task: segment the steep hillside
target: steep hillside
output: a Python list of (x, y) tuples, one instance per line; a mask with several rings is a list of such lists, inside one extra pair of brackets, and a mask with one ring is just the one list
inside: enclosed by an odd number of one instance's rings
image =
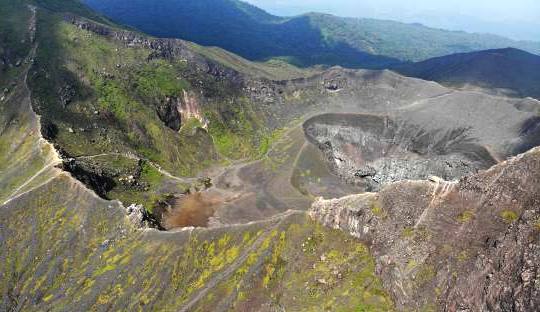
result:
[(326, 14), (313, 13), (290, 18), (272, 16), (257, 8), (237, 0), (191, 0), (187, 1), (169, 0), (153, 2), (138, 0), (84, 0), (87, 4), (118, 22), (135, 27), (154, 36), (180, 38), (204, 45), (218, 46), (252, 60), (266, 60), (272, 58), (281, 58), (300, 66), (307, 66), (316, 64), (339, 65), (348, 67), (383, 68), (401, 61), (417, 61), (448, 54), (493, 48), (504, 48), (510, 46), (534, 52), (540, 52), (540, 43), (513, 41), (499, 36), (448, 31), (430, 28), (420, 25), (381, 20), (342, 18)]
[(540, 303), (540, 208), (540, 149), (536, 149), (496, 166), (486, 171), (451, 182), (434, 179), (430, 181), (405, 181), (389, 185), (379, 192), (348, 196), (340, 199), (320, 200), (313, 205), (310, 215), (331, 228), (343, 230), (369, 244), (376, 258), (377, 270), (386, 288), (396, 299), (397, 310), (436, 311), (535, 311)]
[[(37, 11), (35, 41), (38, 47), (28, 77), (34, 110), (41, 116), (42, 132), (45, 138), (55, 144), (65, 160), (65, 168), (105, 198), (117, 198), (145, 204), (148, 209), (163, 197), (190, 189), (196, 178), (186, 179), (176, 177), (197, 176), (201, 170), (217, 163), (261, 157), (266, 151), (259, 147), (271, 138), (272, 130), (295, 117), (278, 111), (264, 109), (251, 99), (245, 88), (250, 77), (240, 71), (263, 77), (288, 76), (294, 77), (301, 72), (288, 66), (253, 64), (220, 50), (202, 48), (184, 41), (154, 39), (88, 18), (93, 14), (74, 15), (47, 3)], [(175, 176), (172, 182), (163, 181), (164, 176)]]
[(272, 16), (259, 9), (239, 1), (223, 0), (183, 1), (168, 0), (149, 4), (145, 1), (88, 1), (89, 5), (121, 23), (132, 26), (155, 36), (179, 38), (210, 46), (218, 46), (252, 60), (266, 60), (272, 58), (281, 58), (298, 65), (335, 64), (354, 66), (376, 67), (396, 63), (392, 58), (372, 55), (351, 47), (344, 43), (325, 42), (319, 30), (311, 24), (311, 19), (307, 16), (292, 19), (288, 19)]
[(9, 1), (5, 0), (3, 5), (0, 6), (0, 13), (3, 18), (0, 21), (0, 81), (1, 95), (5, 95), (5, 89), (9, 87), (10, 81), (20, 74), (22, 61), (28, 54), (31, 46), (31, 39), (28, 30), (28, 21), (31, 16), (31, 12), (25, 7), (24, 3), (14, 0)]
[(404, 75), (438, 82), (453, 87), (474, 87), (520, 97), (532, 97), (540, 99), (540, 56), (516, 49), (507, 48), (505, 49), (490, 50), (450, 55), (431, 59), (422, 62), (400, 65), (393, 69)]
[[(540, 101), (493, 96), (479, 92), (459, 91), (418, 79), (404, 77), (390, 71), (352, 70), (340, 68), (303, 70), (278, 62), (254, 63), (217, 48), (208, 49), (183, 40), (155, 38), (120, 27), (93, 13), (76, 1), (26, 1), (0, 0), (0, 12), (12, 12), (18, 19), (0, 20), (10, 31), (0, 31), (4, 62), (0, 111), (0, 311), (144, 310), (175, 311), (363, 311), (488, 309), (500, 303), (504, 310), (528, 311), (538, 305), (538, 163), (538, 142)], [(348, 196), (340, 200), (323, 201), (319, 197), (332, 198)]]
[[(34, 43), (26, 52), (0, 108), (0, 218), (0, 298), (0, 311), (22, 310), (27, 311), (112, 309), (178, 311), (239, 310), (271, 311), (286, 305), (300, 311), (313, 311), (322, 307), (356, 307), (360, 309), (392, 309), (392, 303), (374, 274), (374, 264), (367, 248), (339, 231), (329, 230), (308, 219), (303, 212), (290, 211), (258, 223), (214, 229), (190, 229), (174, 233), (167, 233), (145, 228), (147, 212), (137, 207), (127, 207), (117, 201), (106, 201), (62, 169), (60, 156), (52, 145), (42, 137), (42, 132), (50, 134), (51, 127), (42, 127), (43, 118), (37, 117), (31, 103), (37, 101), (32, 90), (40, 85), (34, 81), (30, 89), (27, 85), (35, 71), (52, 71), (38, 61), (44, 47)], [(28, 13), (23, 35), (34, 38), (34, 31), (55, 22), (72, 31), (79, 29), (70, 23), (56, 19), (40, 7), (24, 6)], [(109, 165), (120, 172), (130, 158), (120, 154), (120, 160), (113, 160)], [(159, 165), (146, 164), (154, 169), (153, 178), (160, 177)], [(39, 107), (43, 111), (55, 102), (41, 101)], [(349, 296), (350, 289), (357, 289), (362, 296)], [(41, 33), (34, 42), (44, 44), (43, 38)], [(56, 148), (62, 148), (63, 141), (55, 140)], [(91, 40), (90, 32), (85, 32), (85, 39)], [(314, 268), (308, 273), (304, 267)], [(65, 18), (72, 22), (73, 15)]]

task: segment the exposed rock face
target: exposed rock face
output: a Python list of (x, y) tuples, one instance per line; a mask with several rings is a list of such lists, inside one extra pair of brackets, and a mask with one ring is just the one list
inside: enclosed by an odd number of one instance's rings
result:
[(204, 117), (201, 111), (198, 98), (195, 94), (183, 90), (183, 95), (182, 100), (179, 104), (179, 111), (183, 122), (186, 122), (188, 119), (193, 118), (197, 119), (204, 126), (206, 126), (207, 122)]
[(115, 186), (115, 182), (113, 178), (107, 173), (103, 169), (90, 166), (81, 162), (77, 162), (75, 159), (71, 158), (64, 161), (63, 169), (70, 172), (73, 176), (91, 189), (95, 191), (100, 197), (105, 198), (107, 193)]
[(173, 97), (167, 97), (157, 108), (157, 112), (160, 119), (170, 128), (176, 131), (179, 131), (182, 125), (191, 118), (197, 119), (202, 125), (204, 129), (207, 125), (207, 121), (201, 111), (198, 98), (194, 93), (183, 90), (182, 96), (181, 98)]
[(462, 128), (446, 131), (436, 130), (432, 131), (426, 130), (418, 126), (404, 122), (398, 122), (387, 116), (362, 114), (328, 114), (315, 117), (305, 123), (304, 128), (307, 137), (325, 153), (331, 166), (335, 172), (350, 182), (363, 186), (368, 191), (377, 190), (384, 184), (407, 179), (426, 179), (433, 174), (447, 180), (451, 180), (488, 168), (496, 162), (486, 148), (476, 143), (474, 139), (468, 136), (468, 130)]
[(126, 208), (126, 214), (129, 221), (137, 228), (142, 229), (157, 228), (161, 228), (159, 224), (148, 212), (142, 205), (138, 205), (132, 204)]
[(339, 75), (333, 75), (324, 79), (322, 83), (325, 89), (331, 92), (337, 92), (347, 87), (348, 82), (347, 78), (338, 74)]
[(70, 84), (66, 84), (62, 87), (58, 89), (58, 95), (60, 102), (64, 108), (69, 104), (71, 103), (76, 94), (75, 88)]
[(54, 140), (54, 139), (58, 134), (58, 128), (54, 123), (45, 121), (42, 120), (41, 124), (41, 132), (43, 136), (46, 140)]
[(311, 216), (328, 226), (345, 231), (369, 244), (377, 260), (377, 270), (400, 309), (424, 309), (432, 307), (445, 311), (534, 311), (540, 304), (540, 148), (536, 149), (495, 166), (487, 171), (463, 178), (458, 182), (432, 182), (414, 181), (394, 183), (382, 189), (380, 193), (369, 193), (331, 200), (317, 200), (310, 212)]
[(161, 121), (168, 127), (176, 131), (180, 130), (182, 123), (178, 100), (177, 98), (173, 98), (167, 97), (164, 101), (157, 106), (157, 113)]

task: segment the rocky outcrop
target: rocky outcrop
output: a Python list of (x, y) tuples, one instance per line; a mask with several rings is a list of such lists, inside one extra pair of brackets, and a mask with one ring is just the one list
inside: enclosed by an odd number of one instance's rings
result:
[(347, 77), (343, 76), (339, 74), (333, 74), (333, 75), (326, 77), (325, 78), (322, 82), (323, 85), (326, 90), (330, 92), (338, 92), (347, 87), (348, 81)]
[(128, 219), (136, 228), (141, 229), (148, 229), (152, 228), (157, 229), (162, 229), (158, 221), (141, 205), (132, 204), (126, 208), (126, 214)]
[(94, 166), (88, 165), (82, 162), (79, 162), (72, 158), (69, 158), (64, 161), (63, 169), (66, 171), (71, 173), (76, 179), (80, 181), (89, 188), (95, 191), (99, 196), (103, 198), (107, 198), (107, 193), (115, 187), (116, 183), (114, 179), (102, 168)]
[(435, 308), (444, 311), (534, 311), (540, 304), (540, 165), (540, 147), (478, 174), (465, 177), (457, 182), (447, 182), (436, 179), (432, 181), (408, 181), (391, 184), (377, 193), (369, 193), (331, 200), (321, 199), (314, 203), (309, 215), (331, 228), (341, 229), (366, 242), (377, 259), (377, 270), (400, 310)]
[(158, 116), (163, 123), (168, 127), (176, 131), (180, 130), (182, 124), (181, 115), (179, 109), (179, 102), (177, 98), (167, 97), (165, 100), (158, 104), (156, 109)]
[(57, 90), (59, 91), (57, 92), (59, 99), (60, 102), (64, 108), (69, 104), (71, 103), (73, 99), (76, 95), (76, 92), (74, 86), (70, 84), (66, 84)]
[(182, 100), (179, 104), (179, 111), (183, 122), (185, 122), (191, 118), (197, 119), (205, 128), (208, 122), (204, 116), (203, 116), (199, 102), (200, 101), (196, 95), (191, 92), (188, 92), (184, 90)]
[(185, 124), (189, 119), (193, 118), (199, 121), (203, 128), (206, 128), (208, 123), (202, 112), (197, 95), (183, 90), (181, 98), (175, 97), (166, 97), (164, 101), (157, 106), (157, 112), (160, 119), (170, 128), (176, 131), (180, 130), (181, 126)]
[(486, 148), (478, 144), (468, 134), (468, 129), (460, 128), (448, 131), (440, 130), (428, 131), (419, 126), (405, 122), (396, 121), (389, 116), (364, 114), (327, 114), (314, 117), (304, 123), (304, 130), (308, 139), (322, 150), (334, 172), (349, 182), (361, 186), (368, 191), (376, 191), (385, 184), (408, 179), (426, 179), (430, 176), (437, 176), (447, 180), (453, 180), (469, 174), (475, 173), (480, 169), (486, 169), (495, 164), (495, 160)]
[(63, 17), (66, 21), (73, 24), (79, 28), (84, 29), (105, 37), (122, 42), (129, 47), (141, 47), (153, 50), (153, 52), (148, 59), (159, 58), (176, 59), (186, 61), (193, 65), (197, 71), (203, 72), (219, 79), (227, 80), (232, 83), (239, 86), (244, 83), (243, 76), (234, 70), (221, 65), (193, 52), (188, 43), (182, 40), (176, 39), (171, 39), (153, 38), (134, 32), (115, 29), (71, 14), (67, 14)]

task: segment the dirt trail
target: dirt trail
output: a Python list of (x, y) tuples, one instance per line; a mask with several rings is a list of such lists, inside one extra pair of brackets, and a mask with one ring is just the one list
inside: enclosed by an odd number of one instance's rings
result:
[[(20, 112), (22, 114), (26, 114), (30, 116), (30, 127), (34, 132), (39, 134), (38, 140), (35, 142), (38, 155), (35, 156), (44, 159), (44, 166), (25, 181), (9, 195), (2, 205), (4, 205), (21, 196), (48, 183), (53, 179), (62, 173), (62, 170), (55, 168), (62, 163), (61, 159), (55, 148), (48, 141), (44, 139), (41, 130), (41, 117), (33, 110), (31, 101), (32, 95), (31, 91), (28, 86), (28, 75), (38, 47), (38, 45), (34, 43), (29, 53), (24, 61), (26, 67), (20, 79), (20, 86), (22, 84), (24, 97)], [(36, 22), (37, 7), (28, 5), (28, 8), (31, 12), (28, 29), (31, 42), (35, 42)], [(49, 173), (46, 180), (23, 192), (24, 189), (43, 175)]]
[(440, 99), (448, 96), (451, 95), (456, 92), (455, 90), (451, 90), (442, 94), (431, 97), (425, 98), (414, 102), (410, 104), (399, 107), (399, 110), (406, 110), (419, 107), (420, 106), (427, 104), (431, 101)]

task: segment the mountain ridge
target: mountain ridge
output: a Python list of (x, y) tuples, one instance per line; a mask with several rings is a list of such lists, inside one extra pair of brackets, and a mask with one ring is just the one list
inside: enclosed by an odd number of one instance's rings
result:
[(473, 34), (457, 31), (446, 31), (418, 25), (385, 20), (348, 18), (342, 18), (328, 14), (308, 13), (292, 17), (279, 17), (269, 14), (258, 8), (240, 1), (222, 0), (185, 1), (168, 0), (150, 5), (146, 1), (104, 0), (85, 0), (87, 4), (119, 22), (136, 27), (147, 33), (163, 37), (172, 37), (181, 38), (204, 45), (218, 46), (252, 60), (267, 60), (273, 58), (281, 58), (303, 67), (317, 64), (340, 65), (347, 67), (382, 68), (404, 61), (417, 61), (453, 53), (513, 46), (535, 52), (540, 52), (540, 43), (510, 40), (496, 35), (484, 34)]
[(460, 88), (479, 88), (491, 92), (497, 92), (503, 94), (520, 97), (532, 97), (540, 100), (540, 56), (511, 47), (502, 49), (495, 49), (448, 55), (419, 62), (395, 66), (393, 70), (404, 75), (438, 82), (448, 86)]

